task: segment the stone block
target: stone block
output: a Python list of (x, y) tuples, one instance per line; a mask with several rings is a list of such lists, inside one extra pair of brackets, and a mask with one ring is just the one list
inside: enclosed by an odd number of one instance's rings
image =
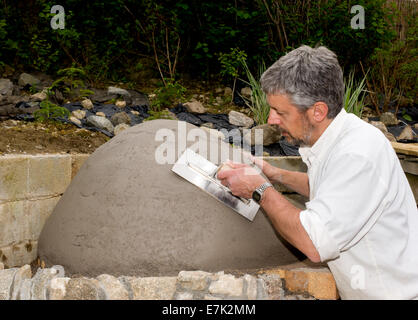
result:
[(34, 200), (29, 200), (26, 202), (29, 219), (29, 239), (34, 240), (38, 240), (39, 237), (45, 223), (48, 218), (53, 211), (61, 196), (56, 196), (56, 197)]
[(99, 286), (101, 287), (105, 294), (106, 299), (109, 300), (129, 300), (129, 294), (127, 290), (121, 282), (115, 277), (110, 275), (104, 274), (102, 275), (101, 275), (96, 278), (99, 282)]
[(64, 300), (105, 300), (105, 295), (102, 289), (99, 287), (99, 280), (86, 278), (73, 278), (69, 280), (67, 284), (65, 293)]
[(71, 179), (73, 179), (85, 161), (91, 155), (87, 154), (73, 154), (75, 155), (71, 155)]
[(13, 284), (14, 277), (16, 273), (18, 270), (17, 268), (13, 268), (11, 269), (1, 270), (0, 273), (0, 300), (9, 300), (11, 299), (11, 295)]
[(133, 295), (133, 300), (169, 300), (173, 299), (176, 288), (177, 277), (149, 277), (143, 278), (125, 277), (125, 279), (130, 285), (132, 289)]
[(212, 274), (202, 271), (182, 271), (178, 274), (178, 278), (177, 278), (179, 286), (184, 289), (188, 290), (201, 291), (205, 290), (208, 286), (209, 280)]
[(7, 201), (14, 201), (25, 198), (27, 194), (27, 187), (28, 165), (28, 160), (26, 156), (16, 155), (9, 156), (0, 156), (0, 203)]
[(0, 204), (0, 248), (19, 242), (25, 239), (30, 239), (30, 218), (29, 213), (27, 210), (27, 205), (26, 201), (15, 201), (11, 202)]
[(181, 293), (176, 293), (175, 298), (175, 300), (193, 300), (193, 294), (190, 292), (179, 292)]
[(218, 280), (211, 283), (209, 287), (209, 293), (214, 294), (224, 295), (228, 297), (239, 297), (243, 295), (243, 287), (244, 283), (242, 278), (236, 278), (232, 275), (220, 275)]
[(4, 264), (0, 262), (0, 270), (4, 270)]
[(7, 267), (11, 267), (22, 266), (26, 264), (29, 264), (36, 259), (37, 253), (37, 241), (26, 240), (20, 243), (11, 245), (4, 247), (0, 248), (0, 259)]
[(246, 294), (249, 300), (256, 300), (257, 298), (257, 280), (255, 277), (248, 275), (246, 275), (243, 277), (246, 284)]
[(50, 196), (59, 195), (63, 194), (71, 181), (71, 156), (67, 155), (42, 155), (42, 156), (29, 157), (28, 169), (29, 167), (28, 180), (28, 197), (32, 198)]

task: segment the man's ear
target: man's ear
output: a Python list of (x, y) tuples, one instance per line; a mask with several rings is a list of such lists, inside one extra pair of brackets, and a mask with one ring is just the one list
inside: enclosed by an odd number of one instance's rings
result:
[(328, 107), (326, 103), (324, 102), (316, 102), (312, 107), (312, 117), (315, 122), (321, 122), (327, 117), (328, 111)]

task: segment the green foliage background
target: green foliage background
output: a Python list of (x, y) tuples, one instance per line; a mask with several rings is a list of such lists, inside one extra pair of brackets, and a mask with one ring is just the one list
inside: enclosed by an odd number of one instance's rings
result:
[[(155, 57), (159, 58), (164, 76), (168, 74), (169, 58), (166, 54), (168, 49), (172, 59), (179, 43), (176, 74), (184, 72), (201, 79), (220, 73), (221, 69), (218, 59), (220, 54), (230, 52), (231, 48), (239, 48), (247, 54), (247, 62), (255, 71), (261, 61), (269, 65), (286, 52), (303, 44), (314, 46), (320, 44), (325, 45), (338, 54), (341, 64), (345, 68), (366, 60), (379, 48), (393, 39), (395, 33), (387, 26), (391, 15), (383, 6), (385, 0), (317, 0), (305, 1), (283, 0), (240, 0), (219, 2), (203, 0), (141, 0), (118, 0), (98, 1), (68, 0), (60, 3), (65, 9), (65, 30), (52, 30), (49, 23), (54, 15), (50, 13), (51, 7), (57, 3), (51, 0), (3, 0), (0, 5), (0, 66), (7, 64), (15, 68), (29, 71), (37, 70), (52, 74), (63, 68), (74, 67), (82, 68), (91, 80), (107, 79), (117, 81), (126, 81), (129, 73), (140, 72), (150, 67), (158, 75)], [(366, 14), (365, 30), (353, 30), (350, 26), (351, 17), (350, 8), (357, 4), (364, 6)]]

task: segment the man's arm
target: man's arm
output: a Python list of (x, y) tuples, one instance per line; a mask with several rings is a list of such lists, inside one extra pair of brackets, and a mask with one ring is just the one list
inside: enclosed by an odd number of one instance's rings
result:
[(302, 210), (295, 207), (280, 193), (273, 188), (268, 188), (264, 193), (260, 204), (269, 217), (274, 227), (287, 241), (302, 252), (313, 262), (317, 263), (321, 261), (320, 255), (314, 245), (301, 223), (300, 218), (300, 213)]
[(287, 170), (275, 167), (265, 161), (261, 159), (253, 158), (254, 163), (260, 168), (261, 168), (266, 177), (273, 183), (280, 183), (300, 194), (304, 196), (309, 198), (310, 193), (309, 188), (309, 184), (308, 175), (302, 172), (292, 171)]

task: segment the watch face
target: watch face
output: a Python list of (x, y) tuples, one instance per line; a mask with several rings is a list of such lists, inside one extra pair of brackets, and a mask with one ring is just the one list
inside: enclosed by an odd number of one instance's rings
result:
[(257, 191), (254, 191), (252, 195), (252, 197), (258, 204), (259, 200), (260, 202), (261, 196)]

